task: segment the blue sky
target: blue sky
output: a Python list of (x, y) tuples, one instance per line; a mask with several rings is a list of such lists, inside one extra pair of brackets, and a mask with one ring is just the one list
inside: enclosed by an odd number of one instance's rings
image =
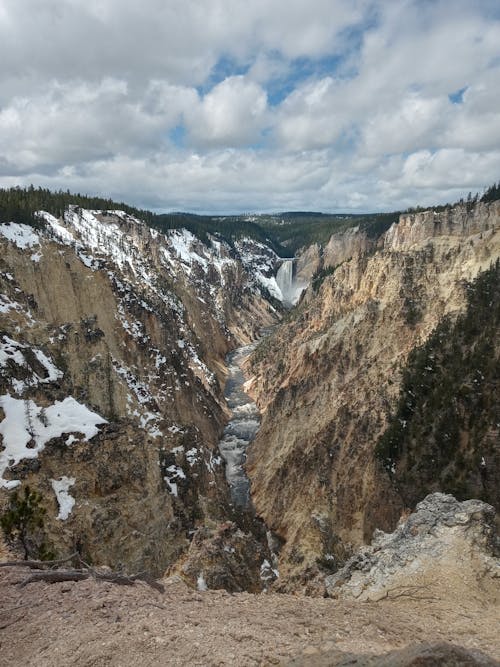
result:
[(454, 0), (452, 12), (446, 0), (230, 0), (145, 0), (140, 4), (130, 0), (1, 0), (0, 15), (0, 186), (30, 184), (101, 194), (157, 210), (185, 210), (215, 213), (292, 210), (355, 211), (389, 210), (445, 202), (476, 191), (500, 178), (500, 8), (497, 1)]

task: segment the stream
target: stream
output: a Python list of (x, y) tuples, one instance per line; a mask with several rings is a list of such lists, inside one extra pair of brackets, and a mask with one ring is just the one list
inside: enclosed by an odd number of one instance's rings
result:
[(245, 359), (255, 348), (261, 339), (251, 344), (238, 348), (227, 355), (226, 362), (229, 373), (226, 381), (224, 393), (228, 405), (232, 413), (231, 418), (224, 430), (223, 436), (219, 444), (219, 450), (226, 463), (226, 478), (230, 487), (232, 501), (235, 506), (244, 509), (250, 507), (250, 483), (244, 468), (247, 448), (254, 438), (260, 425), (260, 413), (255, 403), (243, 390), (245, 378), (241, 367)]

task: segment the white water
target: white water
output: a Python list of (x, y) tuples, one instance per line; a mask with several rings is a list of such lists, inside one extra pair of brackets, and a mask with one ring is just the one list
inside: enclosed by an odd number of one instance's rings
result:
[(230, 487), (232, 500), (235, 505), (242, 508), (247, 508), (250, 503), (250, 484), (243, 466), (246, 460), (246, 449), (255, 436), (260, 424), (260, 416), (257, 406), (243, 390), (245, 380), (241, 367), (244, 360), (255, 348), (258, 341), (254, 343), (237, 349), (227, 356), (226, 361), (229, 371), (225, 387), (225, 397), (228, 405), (232, 412), (232, 417), (225, 428), (223, 436), (219, 444), (219, 449), (226, 463), (226, 478)]
[(283, 303), (286, 305), (292, 305), (293, 303), (295, 292), (293, 285), (293, 260), (284, 260), (277, 272), (276, 280), (283, 296)]
[(285, 306), (290, 307), (296, 304), (307, 284), (297, 281), (294, 276), (294, 272), (293, 259), (283, 260), (283, 261), (278, 270), (276, 277), (276, 281), (282, 295), (282, 301)]

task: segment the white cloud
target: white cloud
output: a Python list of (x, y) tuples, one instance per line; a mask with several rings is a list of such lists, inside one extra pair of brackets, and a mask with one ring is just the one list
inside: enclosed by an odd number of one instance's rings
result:
[(288, 58), (325, 55), (335, 48), (344, 29), (362, 19), (367, 0), (251, 0), (233, 0), (229, 3), (225, 0), (148, 0), (140, 4), (133, 0), (28, 0), (2, 0), (3, 20), (0, 24), (0, 57), (4, 74), (13, 73), (18, 77), (35, 73), (46, 77), (65, 78), (79, 77), (97, 79), (108, 76), (122, 78), (128, 76), (135, 80), (147, 77), (164, 78), (173, 83), (192, 85), (203, 83), (221, 53), (226, 53), (245, 60), (262, 51), (280, 51)]
[(500, 173), (500, 151), (493, 151), (485, 153), (470, 152), (463, 149), (443, 149), (434, 153), (427, 150), (418, 151), (407, 158), (404, 164), (400, 181), (403, 186), (427, 188), (451, 188), (459, 182), (463, 187), (469, 185), (471, 189), (476, 189), (481, 182), (487, 182), (489, 173)]
[(234, 76), (227, 78), (212, 89), (201, 101), (199, 105), (192, 105), (186, 112), (186, 124), (191, 136), (197, 144), (239, 146), (257, 141), (266, 119), (267, 101), (267, 94), (258, 84), (247, 80), (242, 76)]
[(381, 110), (367, 120), (363, 131), (364, 149), (368, 155), (413, 151), (424, 146), (433, 145), (437, 137), (442, 131), (449, 119), (451, 104), (447, 97), (426, 98), (414, 93), (401, 100), (397, 107)]
[[(101, 193), (155, 208), (230, 211), (258, 209), (390, 209), (413, 204), (438, 202), (498, 180), (500, 145), (500, 12), (489, 0), (446, 2), (357, 0), (187, 0), (181, 3), (171, 0), (44, 0), (1, 0), (0, 13), (0, 185), (31, 183)], [(452, 102), (448, 96), (463, 88), (463, 99)]]
[(84, 162), (127, 149), (132, 151), (137, 147), (155, 143), (157, 133), (161, 126), (161, 119), (143, 112), (138, 100), (130, 99), (125, 82), (111, 79), (106, 79), (96, 85), (78, 82), (64, 84), (48, 83), (45, 93), (31, 97), (15, 98), (0, 113), (0, 142), (3, 158), (22, 169), (30, 169), (39, 165), (57, 165), (74, 162)]
[(341, 97), (337, 94), (338, 87), (330, 76), (317, 81), (309, 82), (292, 92), (282, 105), (277, 115), (277, 122), (276, 133), (282, 145), (294, 150), (307, 150), (330, 145), (347, 125)]

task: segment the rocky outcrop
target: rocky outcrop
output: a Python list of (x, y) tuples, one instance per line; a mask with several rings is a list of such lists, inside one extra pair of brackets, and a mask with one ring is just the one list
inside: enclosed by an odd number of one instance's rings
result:
[(452, 319), (466, 307), (466, 282), (472, 280), (500, 255), (500, 206), (496, 203), (469, 210), (464, 206), (437, 214), (418, 214), (403, 217), (403, 226), (394, 225), (372, 251), (355, 254), (327, 276), (315, 295), (310, 290), (297, 309), (289, 315), (288, 321), (256, 350), (248, 370), (252, 377), (247, 386), (264, 414), (260, 430), (250, 452), (247, 468), (252, 482), (252, 497), (259, 516), (285, 541), (280, 556), (280, 580), (294, 587), (308, 569), (331, 562), (334, 570), (349, 551), (349, 545), (359, 545), (370, 540), (374, 529), (393, 530), (405, 505), (390, 478), (374, 455), (375, 445), (386, 427), (388, 415), (397, 403), (404, 364), (411, 350), (424, 342), (446, 314)]
[(452, 494), (461, 499), (478, 498), (500, 508), (500, 453), (498, 436), (500, 387), (500, 259), (480, 275), (466, 288), (467, 307), (456, 319), (444, 318), (424, 344), (411, 351), (405, 365), (402, 384), (395, 411), (391, 414), (388, 426), (375, 448), (376, 456), (382, 463), (406, 506), (413, 507), (425, 495), (437, 490)]
[[(359, 225), (333, 234), (324, 247), (317, 243), (303, 249), (297, 255), (295, 270), (295, 280), (300, 284), (306, 286), (313, 282), (313, 286), (316, 287), (316, 282), (319, 274), (337, 267), (344, 262), (349, 260), (355, 256), (366, 253), (373, 249), (377, 243), (376, 238), (369, 238), (365, 231), (361, 230)], [(307, 297), (311, 299), (311, 293)]]
[(313, 244), (302, 251), (298, 254), (296, 263), (295, 276), (297, 281), (306, 284), (310, 283), (313, 276), (322, 265), (322, 249), (319, 244)]
[(495, 557), (500, 555), (498, 539), (495, 532), (495, 510), (489, 505), (478, 500), (458, 501), (451, 495), (436, 493), (428, 496), (418, 504), (414, 513), (402, 520), (394, 532), (389, 535), (377, 530), (371, 545), (361, 550), (354, 556), (336, 573), (326, 578), (326, 589), (329, 597), (367, 601), (375, 601), (407, 595), (418, 597), (432, 589), (434, 595), (439, 594), (448, 597), (451, 593), (458, 598), (461, 594), (480, 597), (486, 592), (493, 601), (500, 592), (500, 562)]
[(224, 589), (230, 592), (240, 592), (245, 590), (255, 593), (261, 592), (277, 577), (270, 564), (271, 555), (263, 539), (258, 539), (249, 532), (244, 532), (233, 522), (226, 522), (213, 529), (206, 527), (198, 529), (192, 540), (188, 551), (169, 572), (170, 575), (177, 573), (189, 585), (200, 590), (215, 589)]
[(384, 237), (384, 247), (389, 250), (407, 250), (429, 239), (439, 237), (466, 237), (494, 230), (498, 227), (498, 219), (500, 215), (500, 201), (489, 203), (478, 202), (478, 204), (457, 206), (440, 211), (431, 210), (413, 214), (405, 214), (401, 216), (398, 224), (391, 227)]
[(324, 249), (323, 258), (323, 266), (326, 268), (335, 267), (355, 256), (368, 252), (376, 243), (374, 239), (369, 239), (366, 233), (357, 226), (339, 233), (333, 234)]

